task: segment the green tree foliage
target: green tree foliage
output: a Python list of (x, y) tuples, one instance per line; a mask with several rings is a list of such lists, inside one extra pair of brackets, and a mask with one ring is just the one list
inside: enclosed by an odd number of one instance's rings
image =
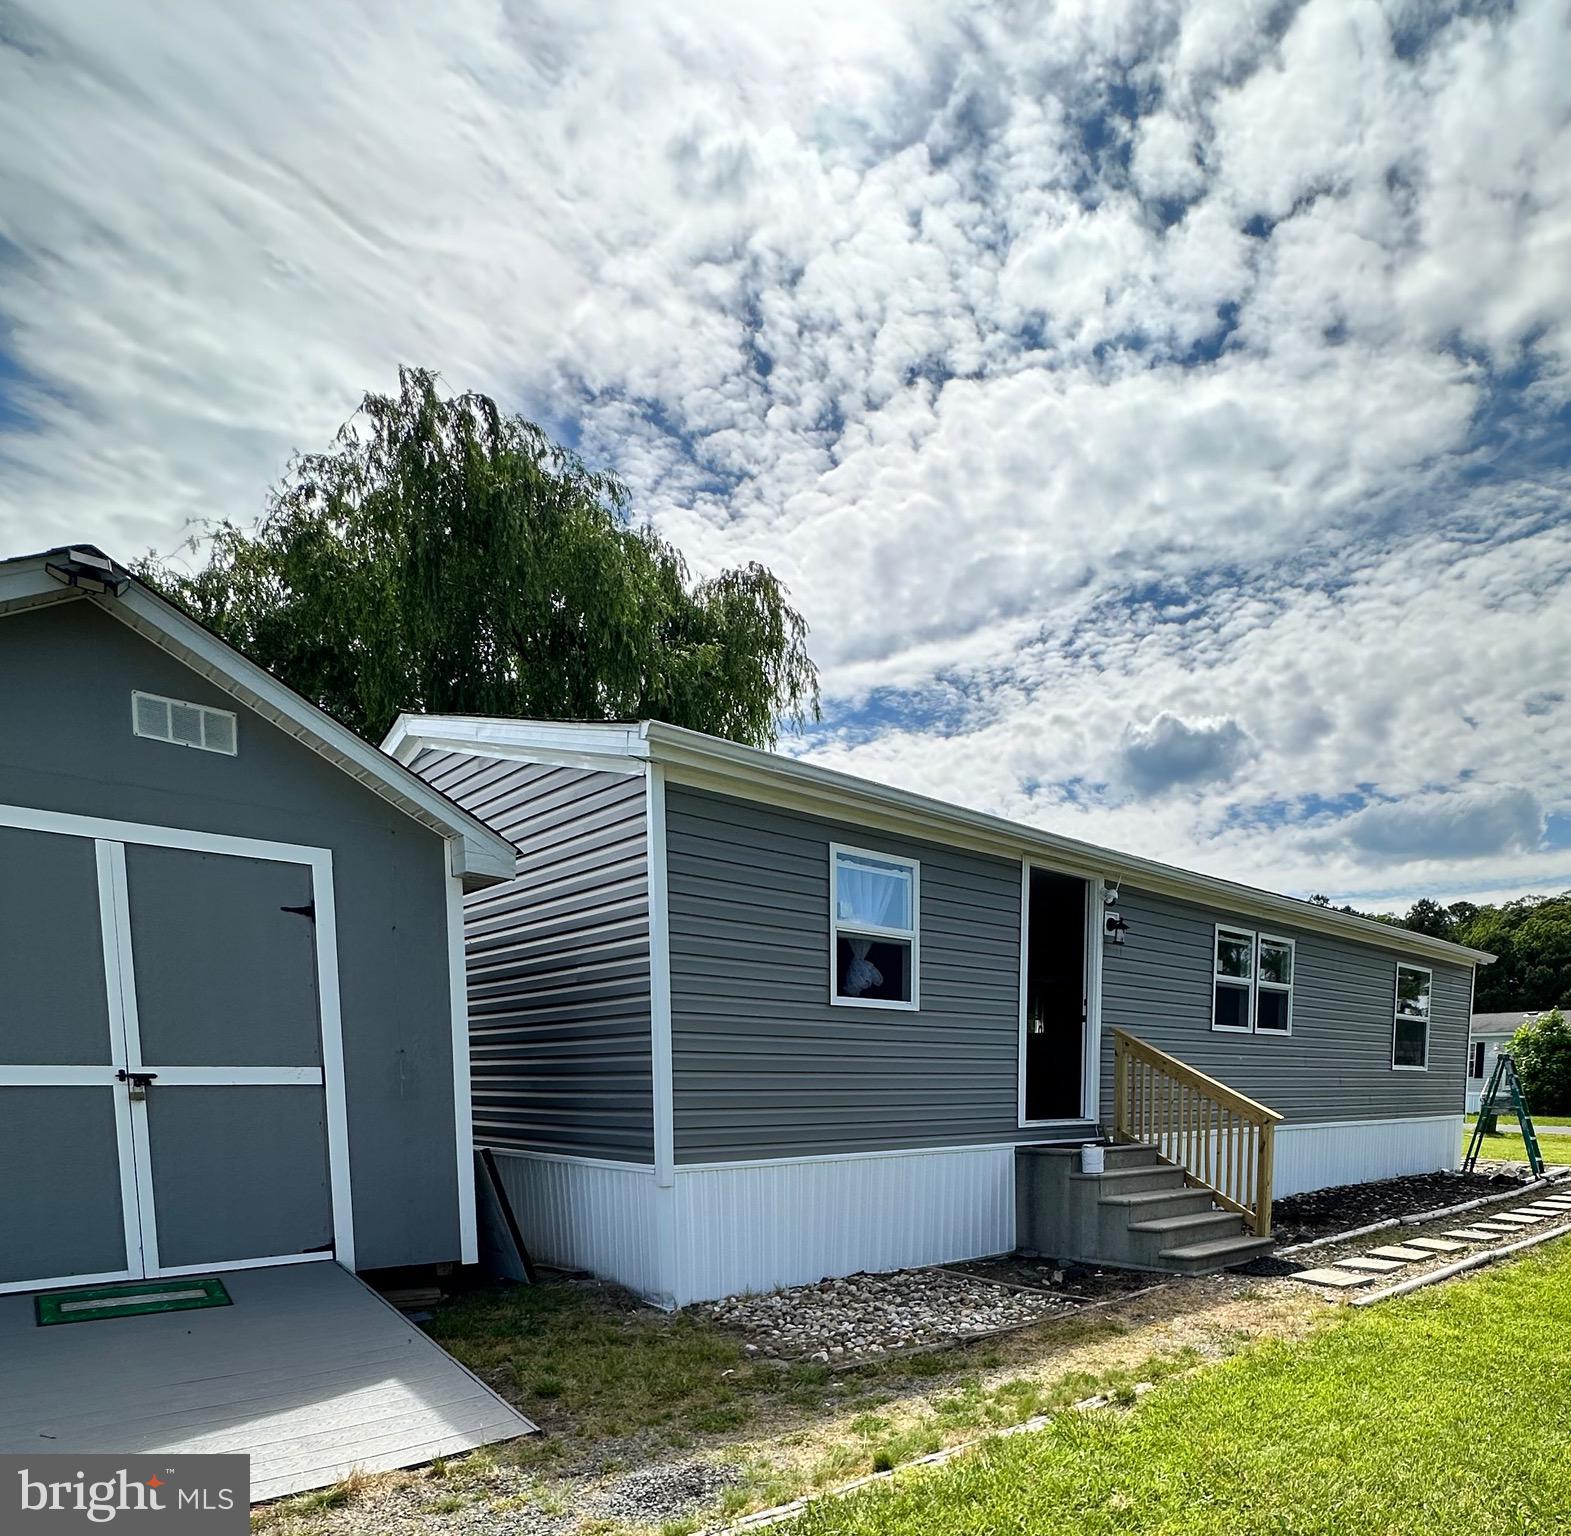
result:
[(1539, 1115), (1563, 1115), (1571, 1112), (1571, 1026), (1559, 1008), (1542, 1013), (1522, 1025), (1511, 1037), (1509, 1048), (1518, 1072), (1530, 1111)]
[[(1478, 969), (1474, 1005), (1477, 1012), (1531, 1011), (1571, 1006), (1571, 891), (1555, 896), (1526, 896), (1499, 906), (1479, 906), (1462, 900), (1446, 906), (1427, 898), (1415, 902), (1404, 917), (1360, 912), (1346, 905), (1335, 909), (1405, 926), (1411, 930), (1496, 954), (1496, 963)], [(1329, 899), (1319, 895), (1310, 897), (1311, 903), (1329, 908)]]
[(397, 397), (369, 395), (328, 452), (296, 457), (253, 532), (224, 521), (207, 526), (208, 562), (192, 575), (151, 553), (137, 573), (229, 642), (370, 740), (379, 740), (401, 710), (583, 720), (656, 718), (754, 745), (773, 745), (781, 718), (797, 724), (818, 710), (817, 671), (806, 650), (806, 624), (769, 570), (751, 563), (694, 582), (678, 551), (649, 528), (630, 525), (625, 487), (480, 393), (445, 397), (430, 371), (403, 369)]

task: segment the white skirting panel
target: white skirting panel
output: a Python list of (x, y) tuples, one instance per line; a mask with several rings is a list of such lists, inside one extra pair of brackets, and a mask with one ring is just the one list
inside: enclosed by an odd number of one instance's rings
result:
[(1006, 1145), (725, 1165), (676, 1166), (675, 1177), (674, 1297), (676, 1305), (865, 1271), (880, 1271), (959, 1260), (1007, 1251), (1014, 1247), (1014, 1147)]
[(1281, 1125), (1277, 1128), (1273, 1188), (1276, 1197), (1338, 1185), (1371, 1181), (1456, 1167), (1460, 1163), (1463, 1116), (1459, 1114), (1395, 1119)]
[(660, 1274), (662, 1245), (658, 1240), (655, 1171), (582, 1160), (552, 1159), (498, 1149), (495, 1154), (499, 1173), (530, 1255), (538, 1262), (562, 1268), (583, 1269), (627, 1287), (642, 1297), (669, 1305), (669, 1291)]

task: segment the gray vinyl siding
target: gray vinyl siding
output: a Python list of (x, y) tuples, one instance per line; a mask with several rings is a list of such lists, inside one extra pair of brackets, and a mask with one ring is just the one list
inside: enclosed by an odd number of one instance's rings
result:
[[(679, 1163), (897, 1149), (1017, 1139), (1020, 864), (672, 785), (666, 799), (673, 1041), (675, 1157)], [(829, 843), (840, 842), (920, 860), (920, 1010), (838, 1008), (829, 1004)]]
[[(0, 618), (0, 803), (330, 849), (332, 854), (356, 1259), (362, 1269), (458, 1260), (459, 1206), (446, 922), (446, 851), (441, 838), (87, 600), (73, 600)], [(130, 730), (133, 688), (238, 712), (238, 754), (230, 756), (138, 737)], [(84, 936), (83, 951), (98, 955), (96, 924)]]
[[(1460, 1113), (1464, 1096), (1472, 969), (1244, 917), (1125, 887), (1119, 905), (1129, 924), (1125, 945), (1104, 947), (1103, 1000), (1104, 1042), (1102, 1112), (1105, 1120), (1112, 1115), (1112, 1028), (1119, 1027), (1282, 1113), (1288, 1122), (1359, 1120)], [(1294, 939), (1296, 972), (1291, 1036), (1218, 1032), (1211, 1029), (1214, 932), (1217, 922)], [(1433, 972), (1428, 1072), (1392, 1070), (1395, 966), (1406, 959)]]
[(516, 879), (466, 898), (465, 921), (475, 1133), (479, 1145), (650, 1163), (654, 1156), (645, 785), (643, 776), (542, 766), (457, 753), (424, 752), (413, 763), (418, 773), (512, 841), (519, 852)]

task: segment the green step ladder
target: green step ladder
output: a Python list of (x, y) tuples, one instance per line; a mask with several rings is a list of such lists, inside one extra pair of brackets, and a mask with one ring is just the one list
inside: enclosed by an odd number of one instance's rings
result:
[(1535, 1177), (1543, 1177), (1545, 1165), (1515, 1067), (1509, 1052), (1502, 1050), (1498, 1054), (1494, 1069), (1479, 1103), (1478, 1115), (1463, 1166), (1464, 1172), (1472, 1172), (1476, 1165), (1486, 1127), (1499, 1112), (1498, 1100), (1503, 1086), (1508, 1094), (1510, 1105), (1520, 1128), (1530, 1168)]

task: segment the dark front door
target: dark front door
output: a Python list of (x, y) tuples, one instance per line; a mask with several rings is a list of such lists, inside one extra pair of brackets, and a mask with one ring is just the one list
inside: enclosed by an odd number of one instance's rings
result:
[(1025, 1119), (1035, 1121), (1081, 1118), (1083, 1111), (1084, 1042), (1086, 1029), (1087, 881), (1034, 868), (1029, 875), (1027, 926), (1025, 1049), (1024, 1053)]

